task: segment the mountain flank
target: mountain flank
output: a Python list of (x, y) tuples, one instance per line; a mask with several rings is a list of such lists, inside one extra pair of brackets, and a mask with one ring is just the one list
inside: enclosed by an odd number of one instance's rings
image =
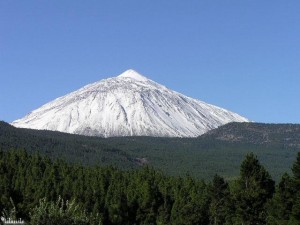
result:
[(201, 138), (207, 138), (224, 141), (231, 142), (249, 143), (256, 144), (279, 144), (286, 145), (290, 147), (300, 147), (300, 124), (274, 124), (252, 123), (229, 123), (228, 125), (222, 126), (217, 129), (214, 129), (201, 136)]
[(300, 151), (300, 125), (280, 124), (232, 123), (225, 125), (197, 138), (179, 138), (149, 137), (141, 136), (104, 138), (84, 136), (51, 131), (16, 128), (4, 122), (0, 122), (0, 148), (7, 151), (14, 148), (21, 149), (25, 149), (30, 152), (36, 152), (40, 154), (59, 159), (63, 158), (69, 162), (87, 165), (109, 166), (111, 165), (125, 170), (140, 168), (146, 165), (159, 169), (168, 175), (179, 176), (183, 176), (187, 174), (199, 178), (209, 179), (217, 173), (228, 178), (233, 178), (238, 176), (240, 163), (244, 158), (246, 154), (252, 152), (257, 155), (276, 180), (280, 179), (283, 173), (289, 171), (298, 151)]
[(92, 136), (108, 137), (125, 136), (180, 137), (196, 137), (210, 130), (230, 122), (248, 122), (248, 119), (222, 108), (191, 98), (170, 89), (149, 79), (133, 70), (128, 70), (118, 76), (106, 79), (90, 84), (78, 90), (52, 101), (33, 111), (21, 119), (15, 121), (11, 124), (16, 127), (58, 131), (62, 132)]

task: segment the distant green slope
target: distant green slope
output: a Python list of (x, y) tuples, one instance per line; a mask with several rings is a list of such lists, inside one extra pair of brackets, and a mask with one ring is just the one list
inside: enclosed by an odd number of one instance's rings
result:
[(135, 159), (122, 150), (109, 146), (101, 141), (101, 138), (89, 137), (82, 136), (63, 133), (50, 131), (26, 129), (16, 128), (4, 122), (0, 122), (0, 149), (8, 150), (11, 148), (16, 148), (25, 149), (30, 152), (38, 152), (44, 155), (47, 155), (53, 158), (63, 158), (70, 162), (81, 163), (88, 165), (93, 165), (98, 164), (103, 166), (108, 165), (113, 165), (118, 166), (121, 168), (136, 168), (138, 165)]
[(209, 179), (216, 173), (229, 178), (233, 178), (238, 175), (240, 163), (248, 152), (254, 152), (270, 172), (274, 179), (279, 179), (284, 172), (289, 172), (298, 151), (300, 151), (300, 125), (282, 124), (235, 123), (228, 124), (212, 131), (198, 138), (166, 138), (144, 137), (118, 137), (105, 139), (97, 137), (88, 137), (49, 131), (41, 131), (26, 129), (15, 128), (4, 122), (0, 122), (0, 148), (8, 150), (10, 147), (24, 148), (29, 151), (37, 151), (52, 157), (61, 157), (66, 159), (71, 162), (82, 163), (89, 165), (114, 165), (124, 169), (138, 168), (142, 165), (147, 164), (159, 169), (170, 175), (184, 175), (188, 173), (193, 176), (199, 178)]
[(201, 138), (209, 139), (209, 138), (231, 142), (247, 143), (272, 145), (276, 144), (289, 146), (290, 147), (300, 147), (300, 125), (296, 124), (273, 124), (251, 123), (230, 123), (226, 125), (210, 131), (207, 133), (201, 136)]

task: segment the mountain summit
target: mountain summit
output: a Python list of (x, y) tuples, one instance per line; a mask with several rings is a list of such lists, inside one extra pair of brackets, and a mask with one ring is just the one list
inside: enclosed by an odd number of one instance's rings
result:
[(195, 137), (221, 125), (231, 122), (248, 122), (249, 120), (235, 113), (229, 111), (183, 95), (153, 81), (133, 70), (128, 70), (116, 77), (105, 79), (88, 85), (78, 90), (52, 101), (33, 111), (21, 119), (15, 121), (11, 124), (17, 127), (51, 130), (85, 135), (106, 137), (119, 136), (154, 136), (177, 137)]
[(135, 79), (135, 80), (144, 82), (148, 81), (148, 78), (145, 77), (134, 70), (130, 69), (117, 76), (120, 78), (130, 78)]

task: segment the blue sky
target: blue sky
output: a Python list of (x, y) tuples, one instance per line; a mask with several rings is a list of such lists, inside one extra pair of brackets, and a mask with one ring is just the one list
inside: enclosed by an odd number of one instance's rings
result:
[(236, 112), (254, 121), (270, 123), (300, 123), (300, 24), (300, 1), (256, 0), (199, 0), (179, 1), (153, 0), (149, 1), (131, 0), (99, 0), (95, 1), (59, 0), (45, 1), (41, 0), (15, 1), (0, 0), (0, 119), (9, 122), (22, 117), (29, 112), (54, 99), (77, 89), (89, 83), (117, 75), (130, 68), (134, 69), (151, 79), (181, 93)]

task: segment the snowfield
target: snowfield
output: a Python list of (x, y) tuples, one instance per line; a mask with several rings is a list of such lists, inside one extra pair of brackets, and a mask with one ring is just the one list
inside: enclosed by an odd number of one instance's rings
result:
[(13, 122), (12, 125), (16, 127), (51, 130), (85, 135), (106, 137), (119, 136), (150, 136), (173, 137), (195, 137), (221, 125), (231, 122), (249, 122), (249, 120), (237, 114), (224, 109), (183, 95), (153, 81), (145, 77), (133, 70), (127, 70), (119, 76), (102, 80), (88, 85), (78, 90), (52, 101), (33, 111), (24, 117)]

